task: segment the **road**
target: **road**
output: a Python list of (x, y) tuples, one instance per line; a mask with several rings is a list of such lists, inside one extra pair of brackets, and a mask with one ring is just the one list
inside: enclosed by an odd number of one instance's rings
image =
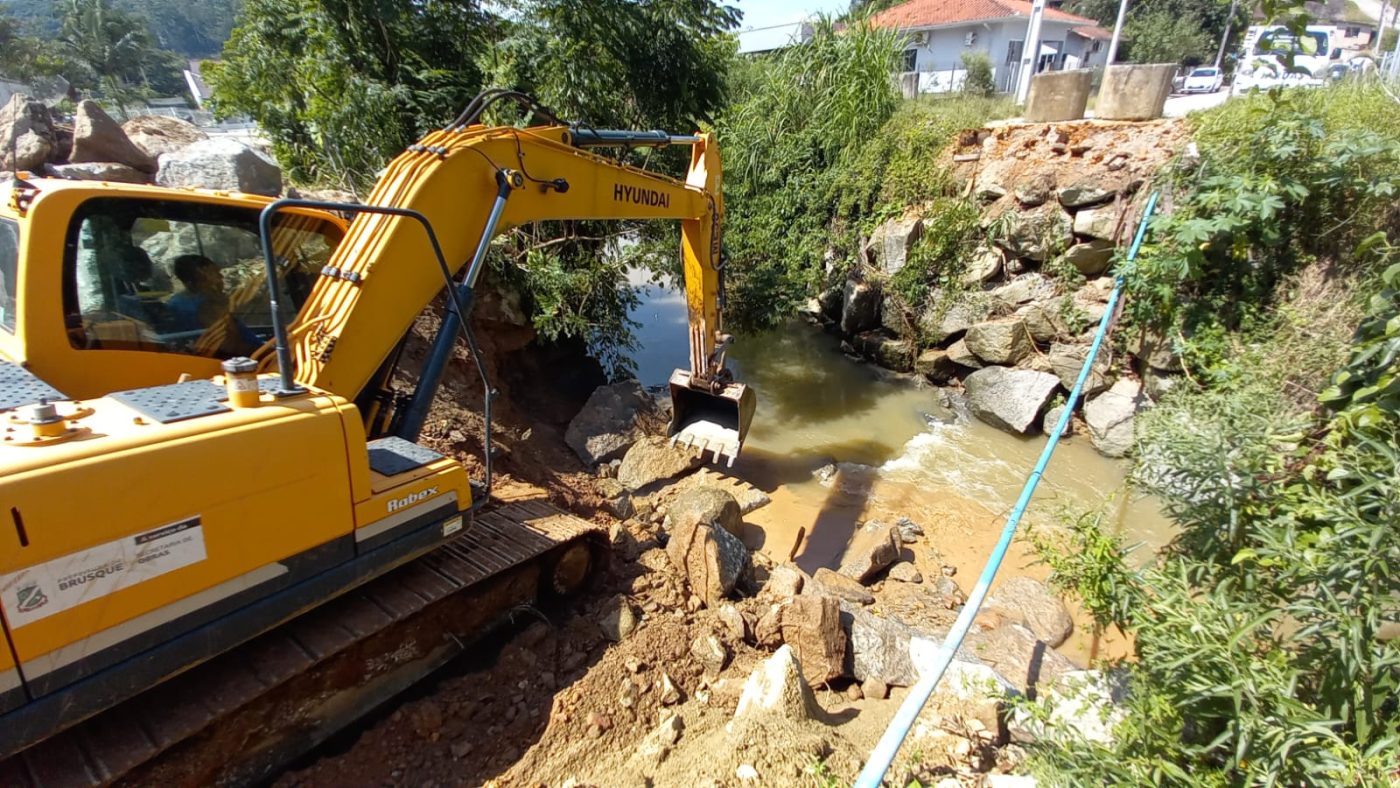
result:
[(1163, 114), (1167, 117), (1181, 117), (1191, 112), (1211, 108), (1224, 103), (1229, 97), (1228, 87), (1214, 93), (1207, 94), (1173, 95), (1166, 100)]

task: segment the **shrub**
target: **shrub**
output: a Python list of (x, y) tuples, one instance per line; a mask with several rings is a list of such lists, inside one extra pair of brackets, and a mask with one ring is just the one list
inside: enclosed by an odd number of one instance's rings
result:
[(966, 72), (962, 88), (963, 95), (986, 98), (993, 96), (997, 92), (990, 60), (985, 53), (978, 51), (970, 51), (962, 54), (961, 61)]
[(937, 156), (956, 133), (1013, 111), (1007, 101), (966, 98), (935, 102), (901, 102), (889, 80), (901, 40), (893, 33), (856, 24), (839, 35), (824, 23), (809, 42), (789, 49), (771, 59), (755, 61), (740, 69), (732, 86), (736, 101), (717, 122), (726, 165), (726, 215), (725, 249), (731, 263), (728, 321), (739, 327), (766, 327), (787, 318), (804, 299), (828, 282), (827, 266), (842, 270), (857, 258), (861, 241), (881, 221), (944, 196), (948, 186), (937, 165)]

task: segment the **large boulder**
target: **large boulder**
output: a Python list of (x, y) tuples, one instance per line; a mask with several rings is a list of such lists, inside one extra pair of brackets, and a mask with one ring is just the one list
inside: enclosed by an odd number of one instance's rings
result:
[(1072, 334), (1071, 328), (1066, 320), (1064, 307), (1067, 297), (1060, 296), (1045, 302), (1035, 302), (1021, 308), (1015, 313), (1024, 323), (1032, 339), (1038, 344), (1050, 344), (1058, 339)]
[(947, 352), (948, 360), (961, 367), (972, 369), (981, 369), (984, 365), (968, 347), (965, 339), (959, 339), (948, 347)]
[(50, 114), (44, 104), (19, 93), (12, 95), (9, 101), (0, 111), (0, 170), (38, 172), (50, 159), (56, 144), (54, 128)]
[(617, 480), (631, 491), (640, 490), (656, 482), (673, 478), (700, 467), (703, 463), (703, 458), (690, 449), (679, 446), (666, 438), (658, 436), (648, 436), (639, 440), (628, 449), (617, 472)]
[(1118, 227), (1119, 213), (1112, 205), (1095, 208), (1088, 208), (1078, 211), (1075, 215), (1073, 223), (1073, 232), (1078, 235), (1086, 236), (1093, 239), (1112, 240)]
[[(1083, 367), (1090, 346), (1070, 344), (1057, 343), (1052, 345), (1047, 354), (1049, 366), (1067, 390), (1072, 389)], [(1111, 369), (1102, 351), (1092, 366), (1082, 394), (1086, 398), (1107, 390), (1112, 383)]]
[(811, 689), (805, 681), (800, 663), (792, 647), (784, 645), (754, 670), (745, 682), (735, 714), (735, 719), (772, 716), (790, 721), (798, 721), (821, 718), (821, 713)]
[(1055, 205), (1033, 213), (1021, 214), (1008, 222), (1004, 230), (995, 241), (996, 245), (1012, 257), (1044, 262), (1066, 249), (1073, 241), (1070, 218)]
[(974, 195), (982, 204), (990, 204), (1006, 196), (1007, 190), (1003, 185), (984, 176), (979, 176), (974, 187)]
[(1175, 349), (1173, 341), (1156, 332), (1143, 331), (1134, 333), (1129, 339), (1127, 346), (1128, 351), (1154, 369), (1166, 372), (1182, 372), (1184, 368), (1180, 355)]
[(685, 577), (691, 590), (706, 606), (715, 607), (730, 593), (749, 565), (749, 551), (739, 539), (721, 526), (704, 523), (687, 523), (681, 522), (671, 531), (666, 551), (671, 562)]
[(881, 332), (866, 332), (854, 338), (853, 343), (863, 355), (869, 358), (881, 367), (899, 372), (906, 372), (913, 369), (914, 357), (914, 346), (908, 341), (886, 335)]
[(258, 151), (234, 140), (223, 138), (215, 138), (194, 143), (174, 153), (162, 154), (159, 159), (158, 185), (177, 188), (201, 188), (234, 191), (272, 196), (278, 195), (282, 188), (281, 170), (270, 158)]
[(794, 597), (780, 607), (778, 614), (781, 641), (792, 648), (800, 662), (806, 682), (814, 688), (843, 675), (846, 655), (846, 638), (841, 626), (839, 601), (833, 596), (803, 595)]
[[(861, 682), (874, 679), (891, 686), (911, 687), (920, 678), (914, 652), (930, 653), (938, 648), (944, 640), (945, 634), (914, 627), (896, 618), (878, 616), (853, 604), (843, 603), (841, 607), (841, 620), (849, 642), (846, 674)], [(957, 659), (972, 663), (978, 662), (977, 657), (964, 646), (955, 655)]]
[(1033, 208), (1041, 206), (1049, 200), (1055, 189), (1055, 178), (1053, 174), (1048, 172), (1040, 172), (1034, 174), (1017, 184), (1014, 191), (1015, 200), (1024, 208)]
[(47, 170), (55, 177), (68, 179), (141, 184), (150, 182), (150, 175), (125, 164), (114, 162), (95, 162), (88, 163), (49, 165)]
[(1073, 265), (1082, 274), (1087, 277), (1095, 277), (1105, 273), (1108, 269), (1112, 260), (1115, 245), (1112, 241), (1095, 238), (1072, 246), (1063, 255), (1064, 260)]
[(1021, 695), (1012, 684), (989, 666), (955, 659), (950, 662), (927, 708), (947, 722), (964, 727), (974, 720), (994, 735), (1001, 731), (1009, 700)]
[(841, 330), (848, 335), (854, 335), (880, 326), (882, 301), (880, 288), (872, 283), (852, 279), (847, 281), (844, 288), (840, 326)]
[(968, 292), (959, 294), (946, 301), (935, 299), (933, 304), (926, 309), (919, 319), (919, 328), (924, 338), (931, 342), (940, 344), (964, 332), (974, 324), (986, 320), (990, 312), (992, 304), (984, 294)]
[(175, 153), (197, 142), (209, 139), (208, 135), (189, 122), (172, 117), (147, 115), (134, 117), (122, 124), (121, 128), (132, 144), (154, 160), (164, 154)]
[(803, 594), (832, 596), (845, 602), (858, 605), (872, 605), (876, 598), (859, 581), (822, 566), (803, 584)]
[(871, 520), (858, 530), (849, 542), (838, 569), (840, 574), (862, 583), (869, 582), (879, 573), (899, 560), (903, 541), (898, 527)]
[(1079, 669), (1076, 665), (1020, 624), (1009, 622), (990, 630), (971, 633), (964, 642), (964, 649), (975, 655), (974, 661), (980, 661), (994, 668), (998, 674), (1006, 678), (1022, 693), (1027, 693), (1034, 688), (1052, 683), (1065, 674)]
[(1008, 726), (1014, 741), (1028, 743), (1047, 737), (1086, 741), (1113, 748), (1116, 738), (1115, 729), (1127, 716), (1126, 704), (1129, 696), (1129, 674), (1125, 669), (1107, 671), (1095, 670), (1077, 670), (1064, 673), (1037, 699), (1036, 705), (1042, 707), (1045, 713), (1035, 713), (1028, 709), (1016, 709)]
[(655, 406), (653, 400), (635, 379), (596, 388), (580, 411), (569, 424), (565, 433), (565, 441), (585, 464), (591, 465), (616, 458), (642, 435), (641, 417)]
[(923, 221), (917, 217), (906, 217), (887, 221), (876, 228), (864, 250), (867, 263), (883, 271), (886, 275), (893, 275), (903, 268), (914, 245), (920, 240), (923, 230)]
[(1026, 304), (1036, 301), (1043, 301), (1055, 296), (1055, 286), (1052, 280), (1040, 273), (1032, 273), (1020, 277), (992, 290), (988, 295), (992, 307), (1009, 311)]
[(1073, 631), (1073, 620), (1063, 602), (1043, 583), (1030, 577), (1010, 577), (1001, 582), (988, 596), (984, 603), (984, 610), (1000, 611), (1008, 619), (1024, 625), (1038, 638), (1052, 647), (1057, 647), (1064, 643)]
[(1133, 447), (1135, 415), (1148, 401), (1137, 382), (1123, 379), (1114, 384), (1108, 391), (1087, 401), (1084, 410), (1084, 417), (1092, 443), (1099, 452), (1110, 457), (1123, 457), (1130, 453)]
[(1024, 322), (1019, 317), (976, 324), (969, 328), (964, 339), (969, 350), (986, 364), (1014, 365), (1030, 354), (1035, 351), (1034, 342)]
[(914, 361), (914, 372), (933, 383), (942, 384), (950, 382), (957, 375), (957, 365), (950, 357), (947, 351), (939, 349), (930, 349), (922, 352)]
[(1105, 188), (1097, 181), (1082, 181), (1058, 190), (1058, 200), (1065, 209), (1074, 210), (1107, 202), (1116, 196), (1116, 190)]
[(669, 506), (663, 524), (665, 530), (672, 533), (697, 525), (716, 526), (737, 537), (741, 536), (742, 520), (740, 507), (735, 498), (726, 491), (711, 487), (706, 487), (686, 491), (677, 497)]
[(73, 144), (70, 159), (70, 163), (105, 162), (117, 162), (144, 172), (156, 172), (156, 160), (131, 142), (119, 124), (114, 120), (96, 103), (90, 100), (84, 100), (78, 104), (75, 117)]
[(1010, 369), (1003, 367), (987, 367), (970, 374), (964, 381), (969, 408), (973, 414), (983, 421), (1006, 431), (1017, 434), (1028, 434), (1039, 426), (1040, 417), (1059, 387), (1059, 379), (1051, 374), (1023, 369)]
[(973, 286), (978, 286), (995, 278), (1001, 273), (1003, 265), (1003, 258), (1001, 253), (994, 249), (979, 246), (968, 261), (960, 280), (964, 285)]
[(886, 294), (882, 302), (881, 311), (881, 327), (894, 336), (906, 336), (911, 333), (912, 323), (909, 311), (900, 299), (890, 294)]

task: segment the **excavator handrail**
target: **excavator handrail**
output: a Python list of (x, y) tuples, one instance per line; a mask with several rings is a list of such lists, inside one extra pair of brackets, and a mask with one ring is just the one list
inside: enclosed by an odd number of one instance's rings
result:
[[(467, 338), (472, 357), (482, 379), (484, 434), (483, 444), (484, 492), (479, 501), (488, 500), (492, 485), (492, 388), (481, 351), (462, 305), (439, 241), (430, 221), (420, 212), (406, 208), (339, 202), (319, 201), (300, 198), (283, 198), (270, 203), (259, 213), (259, 231), (264, 259), (280, 384), (274, 396), (285, 397), (304, 393), (305, 389), (295, 381), (290, 347), (287, 340), (287, 330), (281, 318), (277, 290), (278, 286), (277, 267), (271, 239), (272, 220), (278, 211), (287, 208), (312, 208), (349, 214), (371, 213), (415, 219), (424, 228), (443, 276), (450, 306)], [(329, 265), (320, 274), (339, 276), (340, 272), (329, 270)], [(464, 279), (464, 288), (470, 291), (475, 282)], [(489, 242), (489, 231), (483, 243)]]

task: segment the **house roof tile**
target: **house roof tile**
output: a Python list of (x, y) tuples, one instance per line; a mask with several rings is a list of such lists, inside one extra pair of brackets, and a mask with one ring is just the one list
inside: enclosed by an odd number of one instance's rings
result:
[[(907, 28), (932, 27), (1013, 17), (1030, 17), (1032, 3), (1027, 0), (910, 0), (902, 4), (892, 7), (871, 17), (870, 22), (876, 27)], [(1058, 21), (1075, 23), (1091, 27), (1097, 25), (1094, 20), (1072, 14), (1046, 6), (1043, 18)]]

